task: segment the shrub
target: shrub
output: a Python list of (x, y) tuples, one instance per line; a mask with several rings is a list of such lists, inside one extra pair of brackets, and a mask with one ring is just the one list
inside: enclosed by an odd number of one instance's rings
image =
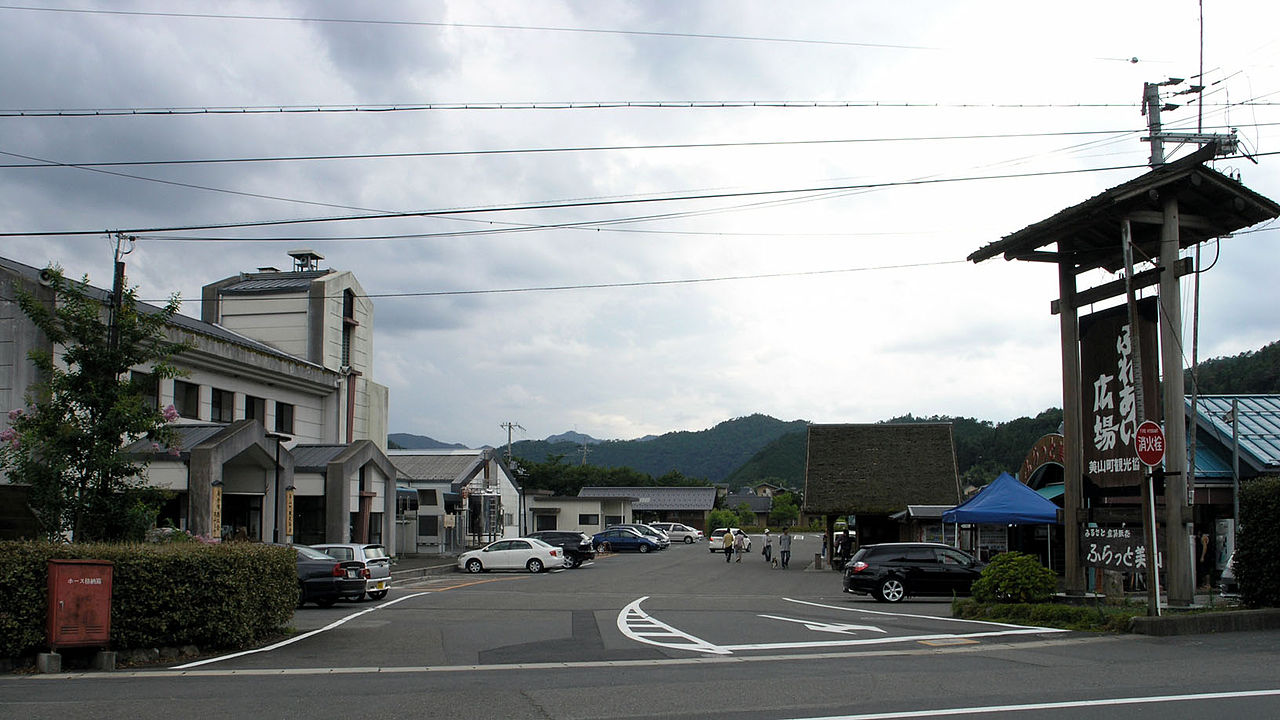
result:
[(241, 647), (277, 633), (290, 620), (299, 595), (294, 554), (289, 548), (251, 543), (206, 544), (195, 542), (156, 544), (60, 544), (40, 542), (0, 542), (0, 657), (16, 658), (47, 647), (48, 560), (56, 558), (111, 560), (112, 568), (111, 646), (116, 650), (193, 644), (209, 648)]
[(1240, 523), (1234, 557), (1234, 568), (1243, 602), (1250, 607), (1280, 607), (1280, 525), (1275, 521), (1280, 515), (1280, 477), (1255, 478), (1242, 484), (1240, 503)]
[(978, 602), (1003, 602), (1036, 603), (1047, 601), (1056, 590), (1057, 580), (1055, 573), (1040, 564), (1036, 557), (1021, 552), (1008, 552), (995, 556), (983, 570), (980, 578), (972, 584), (972, 594)]

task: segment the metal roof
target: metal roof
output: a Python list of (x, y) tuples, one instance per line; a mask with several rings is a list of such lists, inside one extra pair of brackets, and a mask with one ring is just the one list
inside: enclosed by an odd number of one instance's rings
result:
[[(1141, 254), (1151, 258), (1159, 257), (1163, 200), (1171, 195), (1178, 200), (1180, 246), (1185, 248), (1280, 216), (1280, 205), (1246, 188), (1239, 182), (1202, 164), (1214, 156), (1215, 146), (1207, 146), (1197, 152), (1153, 170), (985, 246), (967, 256), (975, 263), (1003, 254), (1007, 260), (1026, 260), (1074, 264), (1076, 272), (1102, 267), (1114, 273), (1124, 266), (1121, 241), (1123, 220), (1130, 219), (1132, 237)], [(1056, 252), (1040, 249), (1058, 243)]]
[(311, 272), (299, 273), (290, 273), (286, 276), (272, 277), (252, 277), (222, 288), (221, 292), (225, 293), (244, 294), (284, 292), (306, 292), (311, 285), (313, 279), (327, 273), (319, 274)]
[[(1233, 400), (1239, 408), (1238, 434), (1241, 459), (1260, 471), (1273, 472), (1280, 469), (1280, 395), (1268, 394), (1251, 395), (1202, 395), (1197, 398), (1199, 434), (1211, 436), (1229, 453), (1233, 444), (1233, 424), (1231, 416)], [(1199, 457), (1204, 445), (1197, 445), (1197, 475), (1201, 464)]]
[[(179, 423), (174, 426), (176, 437), (176, 447), (183, 453), (189, 452), (193, 448), (214, 437), (229, 427), (227, 424), (209, 423)], [(169, 446), (162, 443), (157, 444), (153, 448), (153, 441), (148, 439), (142, 439), (132, 443), (126, 448), (126, 452), (143, 454), (148, 453), (163, 455), (169, 455)]]
[(578, 497), (611, 498), (631, 496), (637, 499), (633, 503), (633, 510), (663, 511), (668, 510), (698, 510), (707, 511), (713, 509), (716, 495), (716, 488), (711, 486), (682, 487), (584, 487), (580, 489)]
[(346, 445), (319, 444), (311, 445), (298, 444), (289, 451), (293, 454), (295, 472), (327, 472), (328, 463), (350, 447)]
[(397, 469), (399, 479), (409, 481), (444, 482), (452, 482), (469, 479), (484, 461), (484, 450), (476, 450), (463, 453), (448, 451), (437, 453), (423, 450), (406, 454), (393, 451), (388, 457)]

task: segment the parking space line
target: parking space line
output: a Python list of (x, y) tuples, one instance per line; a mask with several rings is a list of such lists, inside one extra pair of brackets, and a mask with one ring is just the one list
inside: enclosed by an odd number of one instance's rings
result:
[(857, 607), (825, 604), (787, 598), (781, 598), (785, 601), (798, 604), (822, 608), (887, 616), (975, 624), (1016, 629), (1032, 628), (1046, 632), (1068, 632), (1062, 629), (1020, 625), (981, 620), (940, 616), (921, 615), (907, 613), (873, 610)]
[(428, 592), (421, 592), (394, 599), (341, 618), (321, 628), (300, 634), (277, 643), (268, 646), (210, 658), (172, 667), (173, 670), (183, 670), (198, 667), (216, 662), (233, 659), (253, 654), (271, 651), (336, 628), (354, 619), (377, 610), (391, 606), (409, 599), (429, 594)]

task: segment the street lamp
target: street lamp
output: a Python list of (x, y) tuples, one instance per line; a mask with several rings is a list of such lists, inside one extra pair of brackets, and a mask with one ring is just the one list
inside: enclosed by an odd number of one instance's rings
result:
[(275, 432), (266, 432), (265, 437), (275, 440), (275, 480), (274, 487), (275, 507), (273, 517), (273, 542), (279, 543), (281, 539), (280, 534), (280, 455), (281, 443), (291, 441), (293, 436)]

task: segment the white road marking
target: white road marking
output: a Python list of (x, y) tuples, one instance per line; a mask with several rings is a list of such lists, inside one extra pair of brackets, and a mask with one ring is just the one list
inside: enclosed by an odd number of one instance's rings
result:
[(847, 634), (858, 630), (874, 632), (885, 633), (886, 631), (875, 626), (850, 624), (834, 624), (808, 620), (761, 614), (759, 617), (801, 624), (813, 631)]
[[(968, 633), (941, 633), (901, 636), (889, 636), (861, 639), (805, 641), (717, 645), (679, 630), (650, 616), (639, 607), (647, 595), (627, 605), (617, 616), (617, 626), (624, 635), (638, 642), (668, 648), (709, 654), (722, 655), (746, 651), (762, 651), (848, 647), (865, 645), (953, 640), (1049, 633), (1063, 633), (1067, 630), (982, 621), (868, 610), (853, 607), (823, 604), (784, 598), (788, 602), (822, 608), (909, 618), (977, 624), (998, 629)], [(811, 629), (828, 632), (845, 632), (837, 628), (860, 629), (885, 632), (872, 626), (835, 624), (764, 615), (760, 617), (803, 623)]]
[(645, 595), (626, 606), (617, 617), (617, 628), (626, 636), (638, 642), (661, 647), (718, 655), (729, 654), (726, 650), (696, 637), (680, 631), (671, 626), (656, 620), (640, 609), (640, 604), (649, 597)]
[(933, 717), (1040, 710), (1073, 709), (1081, 707), (1135, 705), (1177, 702), (1187, 702), (1273, 696), (1280, 695), (1280, 689), (1200, 693), (1183, 695), (1165, 695), (1138, 697), (1096, 699), (1011, 705), (980, 706), (848, 715), (813, 717), (803, 720), (897, 720), (909, 718)]
[(1033, 628), (1045, 632), (1067, 632), (1063, 630), (1054, 628), (1042, 628), (989, 621), (939, 616), (922, 615), (896, 612), (871, 610), (860, 607), (841, 605), (832, 605), (792, 599), (788, 598), (781, 598), (785, 601), (808, 606), (845, 611), (887, 616), (974, 624), (1017, 629)]
[(385, 608), (406, 600), (428, 594), (427, 591), (404, 596), (363, 610), (344, 617), (321, 628), (304, 633), (272, 645), (264, 647), (192, 662), (173, 667), (172, 670), (181, 670), (193, 668), (221, 661), (274, 650), (341, 626), (349, 621), (368, 613)]

